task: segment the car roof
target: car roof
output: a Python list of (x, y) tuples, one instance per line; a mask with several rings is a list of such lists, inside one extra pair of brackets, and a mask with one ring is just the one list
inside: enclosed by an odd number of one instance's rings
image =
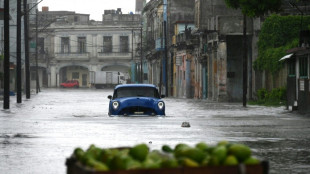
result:
[(118, 85), (114, 88), (116, 89), (126, 87), (149, 87), (156, 88), (156, 86), (152, 84), (120, 84), (122, 85)]

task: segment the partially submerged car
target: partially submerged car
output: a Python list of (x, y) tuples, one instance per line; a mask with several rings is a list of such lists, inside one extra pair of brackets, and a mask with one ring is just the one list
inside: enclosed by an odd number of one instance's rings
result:
[(164, 98), (164, 95), (160, 96), (157, 89), (155, 85), (149, 84), (125, 84), (121, 85), (117, 85), (114, 90), (113, 96), (109, 95), (108, 98), (110, 99), (109, 106), (109, 116), (165, 116), (165, 102), (160, 98)]
[(67, 81), (60, 84), (60, 87), (65, 88), (79, 88), (79, 81), (77, 80), (67, 80)]

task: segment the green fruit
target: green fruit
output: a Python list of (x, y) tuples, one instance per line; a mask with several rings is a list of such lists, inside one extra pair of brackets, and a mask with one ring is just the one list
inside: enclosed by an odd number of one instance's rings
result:
[(142, 162), (143, 161), (145, 160), (148, 153), (149, 153), (149, 149), (147, 145), (145, 144), (139, 144), (130, 149), (129, 154), (130, 155), (135, 159)]
[(198, 143), (194, 146), (197, 148), (203, 151), (207, 151), (208, 147), (208, 145), (206, 143), (202, 142)]
[(116, 149), (104, 149), (101, 154), (100, 158), (98, 159), (101, 161), (109, 166), (110, 166), (111, 160), (120, 152)]
[(168, 153), (172, 153), (173, 151), (173, 150), (170, 146), (166, 145), (163, 145), (162, 147), (162, 151)]
[(164, 168), (177, 168), (178, 166), (178, 161), (174, 158), (165, 158), (167, 159), (163, 159), (161, 163), (161, 167)]
[(102, 149), (97, 147), (96, 146), (92, 144), (91, 146), (90, 144), (90, 146), (85, 153), (90, 155), (91, 156), (95, 159), (100, 159), (100, 157), (102, 153)]
[(213, 166), (219, 166), (220, 164), (220, 159), (219, 161), (218, 157), (214, 156), (212, 156), (209, 161), (208, 165)]
[(225, 140), (221, 141), (220, 140), (217, 144), (217, 146), (225, 145), (223, 146), (225, 146), (229, 144), (229, 142)]
[(224, 161), (227, 155), (227, 151), (226, 146), (225, 146), (221, 145), (223, 146), (218, 146), (213, 150), (211, 155), (217, 158), (221, 164), (223, 161)]
[(207, 153), (205, 153), (199, 149), (197, 148), (186, 148), (188, 149), (184, 149), (183, 153), (184, 157), (187, 157), (193, 160), (198, 163), (201, 163), (204, 158), (205, 158), (206, 154)]
[(186, 144), (183, 144), (181, 143), (176, 145), (174, 150), (175, 152), (184, 148), (188, 148), (190, 147)]
[(162, 154), (158, 151), (156, 150), (151, 151), (148, 155), (147, 154), (146, 160), (149, 159), (153, 160), (155, 162), (161, 162), (164, 157), (163, 154)]
[(208, 166), (210, 164), (211, 156), (207, 154), (206, 154), (205, 158), (202, 160), (201, 165), (202, 166)]
[(186, 156), (187, 150), (192, 148), (185, 144), (179, 144), (177, 145), (176, 146), (174, 151), (174, 155), (176, 158), (180, 158)]
[(230, 166), (234, 165), (238, 165), (238, 161), (236, 157), (232, 155), (228, 155), (230, 156), (226, 156), (228, 157), (225, 159), (223, 164), (226, 165)]
[(90, 160), (94, 160), (94, 159), (90, 154), (86, 154), (86, 153), (82, 156), (81, 160), (82, 164), (87, 165), (88, 165)]
[(251, 151), (249, 147), (245, 145), (241, 144), (234, 144), (230, 146), (228, 150), (228, 153), (235, 156), (238, 160), (240, 162), (242, 162), (251, 156)]
[(130, 160), (127, 158), (131, 158), (129, 156), (121, 155), (119, 154), (114, 157), (113, 158), (110, 163), (109, 168), (113, 170), (126, 170), (127, 166), (127, 162)]
[(213, 146), (209, 146), (208, 148), (207, 146), (207, 152), (210, 154), (212, 154), (213, 150), (217, 147)]
[(142, 164), (138, 161), (131, 158), (128, 158), (124, 161), (126, 161), (126, 170), (137, 169), (142, 168)]
[(160, 164), (161, 162), (160, 161), (156, 161), (156, 162), (151, 159), (146, 159), (143, 163), (143, 165), (142, 163), (143, 168), (148, 169), (156, 169), (160, 168)]
[(181, 158), (179, 163), (183, 166), (186, 167), (199, 167), (199, 163), (198, 163), (195, 161), (189, 158), (184, 157), (186, 158)]
[(75, 156), (77, 160), (81, 161), (81, 160), (85, 153), (81, 148), (76, 148), (74, 151), (74, 156)]
[(97, 171), (109, 171), (109, 170), (108, 166), (102, 163), (98, 162), (96, 162), (93, 166), (93, 168)]
[(250, 156), (252, 157), (247, 158), (244, 162), (244, 164), (249, 165), (255, 165), (260, 164), (260, 162), (257, 158)]

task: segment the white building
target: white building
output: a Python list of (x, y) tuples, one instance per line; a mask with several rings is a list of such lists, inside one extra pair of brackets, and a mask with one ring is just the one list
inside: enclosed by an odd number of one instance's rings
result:
[[(48, 8), (44, 7), (42, 12), (39, 12), (38, 21), (38, 57), (39, 79), (40, 86), (47, 87), (58, 87), (60, 83), (68, 80), (75, 79), (79, 80), (81, 88), (89, 86), (91, 74), (97, 71), (117, 71), (126, 74), (129, 79), (135, 74), (132, 71), (133, 64), (139, 61), (141, 57), (137, 54), (141, 39), (140, 36), (140, 15), (130, 14), (122, 14), (121, 9), (113, 10), (105, 10), (103, 17), (103, 21), (89, 21), (89, 15), (85, 14), (76, 14), (75, 12), (61, 11), (48, 11)], [(32, 86), (34, 86), (36, 81), (35, 74), (36, 66), (34, 62), (35, 54), (32, 55), (31, 74)], [(32, 32), (36, 31), (34, 25)], [(32, 38), (34, 43), (35, 37)]]

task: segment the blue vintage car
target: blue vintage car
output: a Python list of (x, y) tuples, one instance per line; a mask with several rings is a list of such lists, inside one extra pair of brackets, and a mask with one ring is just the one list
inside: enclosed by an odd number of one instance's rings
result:
[(110, 99), (109, 106), (109, 116), (165, 116), (165, 102), (160, 98), (164, 98), (164, 95), (160, 96), (157, 89), (155, 85), (147, 84), (126, 84), (122, 85), (117, 85), (114, 90), (113, 96), (109, 95), (108, 98)]

